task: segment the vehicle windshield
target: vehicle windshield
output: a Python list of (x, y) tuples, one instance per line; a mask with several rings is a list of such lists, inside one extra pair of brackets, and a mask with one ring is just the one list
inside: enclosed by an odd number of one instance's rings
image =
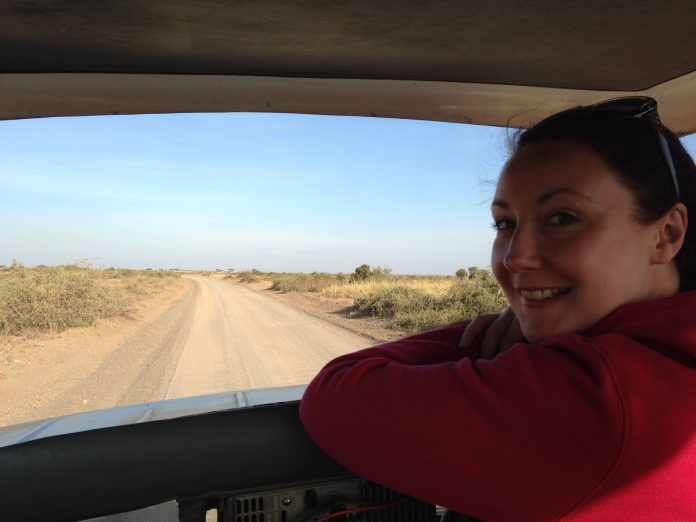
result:
[[(383, 341), (483, 313), (501, 310), (506, 302), (488, 269), (493, 237), (489, 207), (494, 181), (507, 156), (509, 130), (468, 125), (392, 119), (236, 113), (57, 118), (1, 122), (0, 224), (0, 426), (117, 406), (224, 392), (304, 384), (331, 358)], [(695, 153), (696, 141), (686, 138), (687, 147)]]

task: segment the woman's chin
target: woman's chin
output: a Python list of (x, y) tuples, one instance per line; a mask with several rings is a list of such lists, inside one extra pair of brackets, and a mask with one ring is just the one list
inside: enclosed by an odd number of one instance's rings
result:
[(537, 344), (541, 342), (546, 338), (550, 336), (545, 336), (525, 335), (525, 339), (531, 344)]
[(569, 325), (565, 327), (559, 325), (547, 326), (536, 325), (534, 326), (529, 325), (521, 328), (525, 339), (531, 344), (536, 344), (541, 342), (552, 336), (571, 334), (578, 334), (586, 330), (582, 328), (573, 328)]
[(534, 327), (522, 328), (522, 332), (526, 340), (531, 344), (537, 344), (554, 335), (561, 335), (569, 332), (557, 327), (544, 327), (538, 326)]

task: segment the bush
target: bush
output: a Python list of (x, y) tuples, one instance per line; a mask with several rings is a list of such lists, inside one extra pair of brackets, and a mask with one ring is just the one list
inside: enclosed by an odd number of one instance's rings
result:
[(7, 335), (19, 335), (29, 330), (48, 331), (58, 331), (71, 327), (92, 325), (97, 319), (116, 316), (127, 316), (135, 298), (151, 294), (165, 284), (164, 278), (174, 275), (160, 271), (145, 272), (133, 270), (98, 270), (81, 267), (76, 264), (56, 267), (39, 267), (30, 269), (14, 263), (12, 268), (0, 280), (0, 333)]
[(415, 332), (435, 328), (467, 319), (467, 317), (462, 308), (455, 303), (448, 308), (416, 310), (405, 313), (398, 314), (387, 326), (388, 328), (411, 332)]
[(17, 269), (12, 277), (4, 278), (0, 283), (0, 332), (11, 335), (17, 335), (29, 329), (57, 331), (70, 327), (92, 325), (98, 318), (126, 314), (128, 307), (125, 290), (97, 285), (95, 276), (88, 270), (63, 267), (52, 269), (34, 270)]
[(502, 311), (507, 307), (507, 299), (490, 272), (486, 271), (480, 271), (473, 279), (467, 280), (457, 280), (450, 289), (446, 298), (448, 302), (461, 304), (461, 309), (462, 317), (468, 318), (472, 318), (482, 314), (495, 313)]
[(309, 274), (303, 273), (281, 274), (274, 274), (271, 289), (276, 291), (285, 292), (319, 292), (331, 285), (343, 280), (345, 276), (316, 272)]
[(366, 264), (362, 264), (356, 268), (352, 275), (351, 273), (350, 282), (355, 282), (364, 281), (368, 279), (372, 274), (370, 266)]
[(455, 273), (455, 276), (460, 279), (468, 278), (469, 276), (469, 274), (466, 269), (460, 268), (462, 269), (458, 269)]
[[(236, 274), (239, 281), (243, 283), (249, 283), (258, 282), (260, 279), (261, 272), (255, 269), (250, 270), (252, 271), (243, 271)], [(236, 277), (233, 275), (226, 276), (230, 278)]]
[(380, 280), (390, 276), (392, 271), (391, 268), (378, 266), (371, 268), (370, 265), (363, 264), (356, 268), (353, 274), (350, 275), (349, 283), (362, 282), (376, 279)]
[(366, 297), (356, 299), (352, 308), (350, 316), (357, 317), (369, 315), (378, 317), (389, 318), (393, 318), (397, 313), (432, 308), (436, 305), (437, 299), (431, 295), (421, 290), (406, 286), (387, 286), (376, 289), (373, 293)]

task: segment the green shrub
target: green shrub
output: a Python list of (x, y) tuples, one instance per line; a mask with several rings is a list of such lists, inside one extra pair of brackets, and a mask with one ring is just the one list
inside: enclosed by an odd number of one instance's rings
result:
[(351, 317), (372, 316), (387, 318), (392, 318), (399, 312), (409, 311), (432, 308), (436, 305), (437, 299), (431, 295), (421, 290), (415, 288), (404, 286), (384, 286), (377, 289), (366, 297), (356, 299), (350, 313)]
[(367, 280), (381, 280), (391, 275), (391, 268), (378, 266), (373, 268), (366, 264), (362, 264), (356, 268), (349, 278), (349, 283), (363, 282)]
[(456, 303), (452, 303), (448, 308), (415, 310), (397, 314), (391, 322), (387, 324), (388, 328), (411, 332), (415, 332), (435, 328), (460, 321), (465, 320), (467, 316), (463, 309)]
[(463, 317), (472, 318), (482, 314), (495, 313), (502, 311), (507, 307), (507, 300), (504, 294), (491, 274), (486, 271), (481, 271), (472, 280), (457, 280), (453, 284), (445, 299), (451, 303), (460, 303)]
[(309, 274), (303, 273), (287, 273), (273, 274), (273, 282), (270, 289), (281, 292), (319, 292), (331, 285), (343, 280), (345, 276), (318, 272), (313, 272)]
[(354, 282), (363, 281), (367, 279), (371, 276), (371, 270), (370, 265), (362, 264), (356, 268), (354, 272), (350, 277), (350, 282)]

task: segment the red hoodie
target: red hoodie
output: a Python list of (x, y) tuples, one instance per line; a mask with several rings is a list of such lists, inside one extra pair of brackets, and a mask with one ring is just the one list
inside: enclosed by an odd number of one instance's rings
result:
[(340, 357), (329, 363), (310, 384), (301, 403), (300, 414), (307, 431), (321, 448), (355, 473), (411, 495), (487, 521), (596, 520), (696, 521), (696, 292), (688, 292), (664, 299), (628, 304), (616, 310), (584, 335), (558, 335), (534, 345), (519, 343), (491, 360), (477, 360), (478, 346), (464, 352), (457, 346), (465, 325), (453, 325)]

